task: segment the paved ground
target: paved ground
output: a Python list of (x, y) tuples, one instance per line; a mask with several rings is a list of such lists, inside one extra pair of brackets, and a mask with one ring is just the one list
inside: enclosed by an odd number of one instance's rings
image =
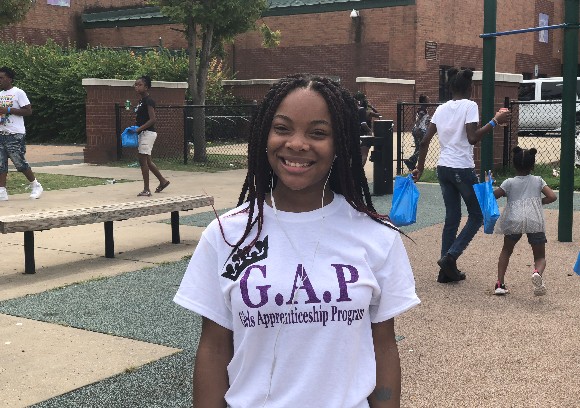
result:
[[(115, 223), (115, 259), (104, 258), (103, 230), (100, 225), (63, 228), (35, 233), (37, 275), (23, 275), (22, 234), (0, 235), (0, 407), (190, 407), (192, 362), (199, 333), (199, 319), (170, 302), (205, 223), (212, 218), (205, 208), (182, 214), (182, 244), (171, 244), (168, 216), (152, 216)], [(548, 231), (546, 283), (549, 291), (546, 297), (533, 297), (530, 278), (531, 252), (525, 241), (516, 247), (506, 279), (512, 293), (504, 297), (492, 296), (501, 237), (480, 233), (458, 263), (469, 278), (460, 284), (442, 285), (435, 282), (443, 211), (438, 186), (422, 184), (418, 223), (405, 230), (414, 241), (405, 240), (422, 304), (396, 320), (403, 371), (403, 407), (578, 407), (580, 366), (577, 345), (580, 334), (580, 278), (571, 271), (580, 246), (580, 196), (575, 194), (574, 243), (557, 242), (558, 203), (547, 208)], [(28, 200), (27, 195), (14, 195), (0, 205), (0, 215), (134, 200), (141, 186), (139, 169), (80, 165), (82, 147), (30, 146), (28, 157), (38, 174), (44, 172), (128, 179), (136, 182), (48, 192), (38, 201)], [(217, 210), (234, 206), (245, 171), (232, 171), (213, 174), (166, 172), (172, 183), (163, 195), (207, 193), (214, 196)], [(390, 209), (390, 196), (374, 198), (379, 211)]]

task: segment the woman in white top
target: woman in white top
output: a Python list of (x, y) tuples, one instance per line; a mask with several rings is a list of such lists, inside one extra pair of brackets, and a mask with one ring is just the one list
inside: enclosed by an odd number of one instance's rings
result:
[[(441, 257), (437, 262), (441, 269), (437, 281), (442, 284), (465, 279), (465, 275), (457, 269), (456, 261), (466, 248), (483, 223), (483, 216), (472, 185), (478, 183), (473, 156), (473, 146), (481, 140), (486, 133), (491, 132), (496, 125), (506, 123), (511, 115), (508, 111), (496, 114), (494, 118), (482, 127), (478, 128), (479, 117), (477, 104), (469, 99), (472, 93), (472, 71), (468, 69), (460, 70), (453, 68), (448, 71), (449, 85), (452, 96), (451, 100), (439, 106), (432, 117), (427, 132), (420, 145), (419, 157), (416, 169), (412, 171), (415, 181), (419, 180), (423, 172), (425, 161), (431, 140), (437, 132), (441, 149), (437, 169), (437, 175), (441, 188), (446, 211), (445, 222), (442, 234)], [(461, 199), (467, 206), (468, 220), (461, 232), (457, 234), (461, 219)]]
[(399, 356), (395, 339), (394, 317), (419, 303), (408, 258), (399, 233), (373, 206), (360, 155), (357, 105), (350, 93), (335, 82), (326, 78), (297, 75), (280, 80), (266, 95), (251, 122), (248, 149), (248, 171), (237, 208), (214, 220), (203, 233), (174, 300), (179, 304), (203, 316), (202, 331), (196, 355), (194, 378), (194, 404), (196, 408), (227, 406), (232, 408), (291, 407), (344, 408), (399, 407), (401, 380)]

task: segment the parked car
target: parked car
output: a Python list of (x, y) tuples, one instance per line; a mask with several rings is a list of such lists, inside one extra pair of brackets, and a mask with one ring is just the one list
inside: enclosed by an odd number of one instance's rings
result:
[[(543, 135), (549, 133), (559, 134), (561, 130), (562, 112), (562, 101), (563, 77), (551, 77), (549, 78), (539, 78), (531, 80), (524, 80), (520, 83), (518, 93), (519, 108), (518, 117), (518, 135), (532, 134)], [(576, 122), (578, 128), (580, 125), (580, 78), (578, 78), (577, 88), (576, 105)]]

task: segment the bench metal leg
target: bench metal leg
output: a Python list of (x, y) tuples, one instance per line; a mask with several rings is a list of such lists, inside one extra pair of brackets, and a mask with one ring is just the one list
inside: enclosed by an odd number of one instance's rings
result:
[(179, 221), (179, 212), (177, 211), (172, 211), (171, 213), (171, 217), (172, 239), (172, 243), (176, 244), (180, 243)]
[(113, 225), (113, 221), (105, 221), (104, 223), (105, 241), (105, 257), (108, 258), (114, 258), (114, 248)]
[(25, 274), (35, 274), (35, 267), (34, 244), (34, 231), (24, 231), (24, 242), (25, 264)]

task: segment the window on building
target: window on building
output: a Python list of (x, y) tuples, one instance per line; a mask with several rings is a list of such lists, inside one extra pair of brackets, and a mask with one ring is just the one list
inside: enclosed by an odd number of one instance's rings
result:
[(70, 7), (70, 0), (47, 0), (47, 4), (50, 5), (66, 7)]

